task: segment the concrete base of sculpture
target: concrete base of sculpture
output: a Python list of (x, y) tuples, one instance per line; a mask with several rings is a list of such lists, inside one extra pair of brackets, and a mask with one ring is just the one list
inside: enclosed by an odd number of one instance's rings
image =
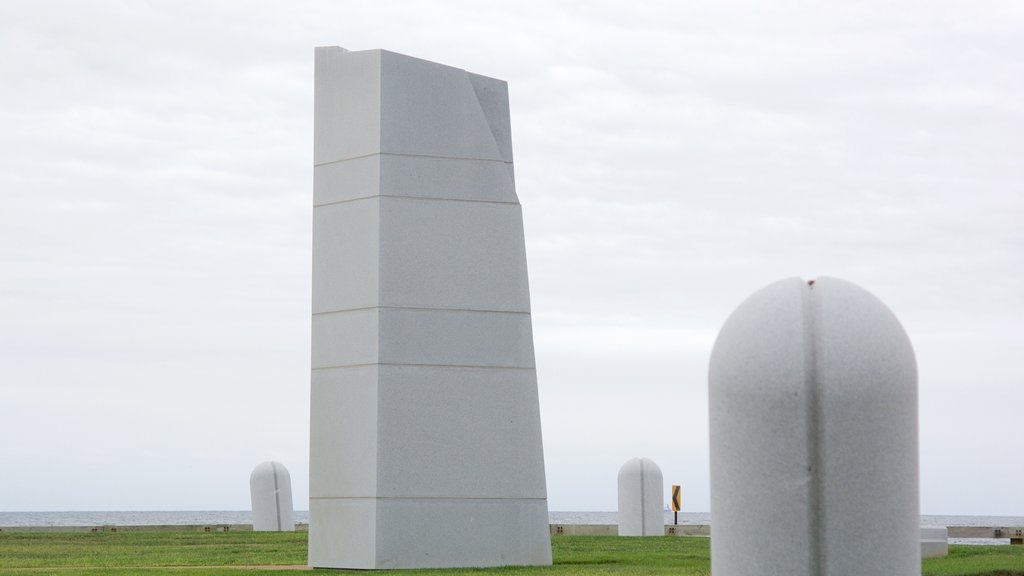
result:
[(662, 472), (655, 462), (646, 458), (633, 458), (625, 463), (620, 469), (617, 480), (618, 484), (618, 536), (663, 536), (665, 532), (663, 509), (664, 488)]
[(920, 531), (921, 537), (921, 558), (944, 557), (948, 555), (948, 528), (944, 527), (921, 527)]
[(253, 524), (253, 531), (295, 531), (295, 526), (290, 476), (286, 468), (278, 462), (265, 462), (258, 465), (250, 475), (250, 482)]
[(316, 50), (309, 565), (317, 567), (371, 569), (551, 564), (546, 493), (522, 215), (514, 184), (507, 87), (505, 82), (382, 50), (355, 52), (329, 46)]
[(874, 576), (917, 576), (920, 572), (916, 362), (909, 339), (897, 319), (879, 300), (853, 284), (825, 277), (810, 284), (795, 278), (770, 285), (744, 301), (723, 326), (713, 350), (709, 375), (712, 542), (712, 572), (717, 576), (743, 576), (751, 574)]
[(311, 563), (315, 557), (319, 566), (356, 566), (380, 569), (417, 567), (430, 568), (461, 566), (500, 566), (514, 564), (550, 565), (550, 543), (548, 530), (538, 535), (535, 530), (524, 530), (523, 526), (531, 527), (547, 523), (547, 506), (507, 505), (500, 501), (467, 503), (404, 499), (398, 502), (369, 502), (364, 505), (334, 501), (311, 510), (309, 545)]

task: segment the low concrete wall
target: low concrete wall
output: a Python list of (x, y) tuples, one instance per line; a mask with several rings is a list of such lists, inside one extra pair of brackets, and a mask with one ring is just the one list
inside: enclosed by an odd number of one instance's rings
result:
[[(605, 524), (599, 525), (557, 524), (551, 524), (550, 529), (552, 535), (595, 535), (618, 536), (618, 526)], [(664, 535), (683, 536), (710, 536), (710, 525), (664, 525)]]
[(601, 535), (614, 536), (618, 535), (618, 525), (592, 525), (570, 524), (550, 524), (550, 533), (553, 535)]
[(976, 538), (995, 539), (1008, 538), (1013, 539), (1020, 538), (1024, 538), (1024, 527), (984, 527), (962, 526), (952, 526), (948, 528), (948, 534), (949, 538)]
[[(6, 526), (0, 527), (0, 532), (170, 532), (179, 531), (204, 532), (252, 531), (252, 524), (197, 524), (195, 525), (147, 525), (99, 526)], [(1016, 544), (1024, 537), (1024, 527), (982, 527), (952, 526), (948, 529), (948, 538), (958, 538), (1009, 539)], [(601, 535), (614, 536), (618, 535), (618, 526), (613, 524), (588, 525), (572, 524), (550, 524), (551, 535)], [(681, 524), (665, 526), (665, 534), (679, 536), (710, 536), (711, 530), (710, 525), (699, 525)], [(308, 523), (296, 523), (296, 531), (308, 531)]]
[(684, 525), (665, 525), (665, 531), (666, 535), (685, 536), (710, 536), (711, 532), (711, 528), (710, 525)]

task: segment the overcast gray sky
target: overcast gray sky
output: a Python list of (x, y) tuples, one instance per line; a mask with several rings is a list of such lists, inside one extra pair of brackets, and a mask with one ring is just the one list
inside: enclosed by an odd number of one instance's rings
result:
[(0, 510), (248, 509), (248, 474), (257, 463), (274, 458), (291, 469), (297, 509), (307, 505), (313, 47), (384, 48), (509, 81), (517, 187), (525, 219), (550, 510), (615, 510), (617, 468), (632, 456), (649, 456), (662, 467), (666, 483), (683, 485), (684, 510), (708, 510), (707, 363), (714, 337), (727, 316), (747, 295), (782, 277), (836, 276), (859, 284), (886, 302), (906, 327), (917, 353), (920, 379), (922, 513), (1024, 515), (1024, 434), (1024, 2), (902, 2), (407, 2), (376, 1), (49, 2), (4, 0), (0, 16)]

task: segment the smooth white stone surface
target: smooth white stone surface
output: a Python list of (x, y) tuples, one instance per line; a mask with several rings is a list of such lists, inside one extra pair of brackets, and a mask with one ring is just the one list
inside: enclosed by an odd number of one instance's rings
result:
[[(457, 566), (551, 565), (551, 552), (546, 499), (381, 499), (377, 501), (377, 522), (378, 568), (435, 568)], [(535, 526), (543, 526), (544, 530), (523, 530)]]
[(418, 308), (368, 308), (356, 310), (317, 314), (312, 317), (312, 365), (314, 369), (377, 363), (534, 368), (534, 356), (531, 319), (529, 313), (516, 313)]
[(468, 73), (467, 75), (476, 94), (477, 100), (487, 121), (502, 159), (509, 163), (513, 162), (510, 119), (508, 112), (509, 104), (507, 82), (473, 73)]
[(664, 495), (663, 477), (660, 468), (652, 460), (645, 458), (633, 458), (625, 463), (620, 469), (618, 475), (618, 535), (623, 536), (664, 536), (665, 532), (663, 515)]
[(376, 569), (377, 549), (377, 500), (373, 498), (326, 498), (314, 497), (311, 493), (310, 502), (310, 518), (308, 539), (309, 559), (310, 566), (345, 566), (352, 569)]
[(295, 527), (290, 478), (288, 471), (281, 463), (268, 461), (260, 464), (255, 467), (250, 476), (250, 483), (253, 525), (253, 531), (294, 531)]
[[(546, 495), (542, 453), (535, 448), (541, 444), (539, 412), (534, 409), (538, 402), (533, 370), (433, 366), (381, 365), (380, 370), (379, 399), (379, 445), (389, 447), (378, 454), (378, 474), (389, 481), (379, 486), (378, 495), (382, 497), (440, 497), (489, 498), (497, 494), (510, 498), (545, 499)], [(452, 465), (463, 461), (472, 462), (473, 466)], [(519, 438), (521, 442), (509, 442), (508, 438)]]
[(380, 82), (381, 68), (381, 50), (352, 52), (336, 47), (317, 47), (315, 51), (314, 112), (314, 161), (315, 165), (379, 153), (381, 138), (380, 112), (381, 106)]
[(365, 365), (312, 371), (310, 421), (317, 422), (318, 429), (310, 438), (310, 452), (318, 456), (310, 461), (310, 497), (333, 497), (374, 498), (377, 493), (378, 461), (378, 398), (380, 365)]
[[(454, 158), (511, 161), (502, 154), (497, 142), (505, 134), (494, 134), (491, 125), (508, 126), (508, 107), (498, 110), (492, 97), (483, 108), (468, 74), (463, 70), (387, 51), (381, 50), (380, 98), (380, 151), (384, 153), (435, 156)], [(499, 114), (504, 118), (489, 120), (484, 113)], [(506, 90), (504, 81), (487, 79), (499, 85)]]
[(530, 312), (530, 306), (521, 207), (517, 204), (499, 204), (479, 202), (458, 202), (402, 198), (381, 198), (380, 203), (380, 303), (385, 306), (445, 308), (471, 310)]
[(813, 286), (794, 278), (770, 285), (744, 301), (723, 326), (712, 353), (709, 380), (711, 443), (711, 510), (715, 533), (712, 545), (712, 568), (717, 576), (772, 573), (796, 575), (841, 574), (848, 576), (919, 574), (919, 543), (916, 363), (909, 339), (895, 317), (878, 299), (851, 283), (831, 278), (818, 279)]
[[(312, 319), (312, 368), (316, 369), (369, 364), (376, 363), (379, 357), (380, 343), (380, 308), (364, 308), (347, 311), (313, 314)], [(315, 301), (313, 307), (317, 308)]]
[(380, 155), (381, 175), (380, 190), (381, 196), (398, 196), (513, 203), (518, 205), (518, 198), (516, 194), (512, 164), (501, 161), (452, 159), (439, 157), (396, 155)]
[(314, 208), (330, 204), (348, 202), (353, 200), (378, 197), (381, 189), (381, 154), (365, 156), (314, 166)]
[(347, 52), (337, 48), (318, 48), (316, 64), (310, 490), (310, 564), (319, 567), (354, 568), (481, 566), (550, 563), (550, 544), (522, 214), (514, 188), (507, 88), (505, 82), (385, 51)]
[[(311, 558), (315, 556), (330, 564), (348, 564), (357, 569), (434, 568), (457, 566), (483, 567), (508, 565), (514, 560), (519, 564), (546, 565), (551, 563), (549, 532), (525, 531), (517, 528), (524, 525), (548, 524), (546, 501), (533, 499), (494, 500), (450, 499), (344, 499), (318, 498), (311, 500), (309, 537)], [(453, 541), (462, 545), (444, 555), (439, 553), (451, 548)]]
[(948, 556), (948, 541), (938, 540), (921, 540), (921, 558), (943, 557)]
[(380, 362), (394, 364), (414, 364), (534, 368), (534, 356), (531, 319), (529, 313), (513, 313), (459, 310), (404, 308), (382, 308), (380, 316)]
[(425, 198), (511, 203), (517, 203), (512, 165), (503, 161), (454, 159), (440, 157), (385, 154), (377, 154), (315, 166), (314, 171), (314, 207), (378, 196)]
[(317, 232), (314, 238), (314, 251), (317, 255), (313, 263), (313, 312), (317, 313), (349, 310), (378, 306), (380, 294), (380, 199), (375, 197), (355, 201), (318, 207), (314, 210), (313, 225)]
[(921, 527), (920, 531), (921, 537), (921, 558), (944, 557), (948, 555), (948, 527)]
[(431, 156), (512, 162), (512, 153), (506, 82), (435, 63), (383, 50), (350, 52), (336, 47), (318, 47), (316, 51), (314, 113), (314, 164), (318, 165), (380, 153)]

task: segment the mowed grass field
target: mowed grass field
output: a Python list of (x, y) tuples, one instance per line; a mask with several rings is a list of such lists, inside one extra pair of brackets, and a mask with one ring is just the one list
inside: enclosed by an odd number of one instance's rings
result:
[[(0, 532), (0, 575), (81, 575), (88, 576), (137, 574), (154, 575), (249, 575), (294, 574), (306, 566), (306, 532), (280, 533), (234, 532), (122, 532), (112, 533)], [(645, 575), (705, 576), (710, 574), (710, 547), (708, 538), (682, 537), (621, 538), (610, 536), (554, 536), (552, 540), (554, 565), (549, 567), (381, 571), (373, 574), (480, 575)], [(1024, 576), (1024, 546), (951, 546), (949, 557), (924, 560), (922, 574), (927, 576)]]

